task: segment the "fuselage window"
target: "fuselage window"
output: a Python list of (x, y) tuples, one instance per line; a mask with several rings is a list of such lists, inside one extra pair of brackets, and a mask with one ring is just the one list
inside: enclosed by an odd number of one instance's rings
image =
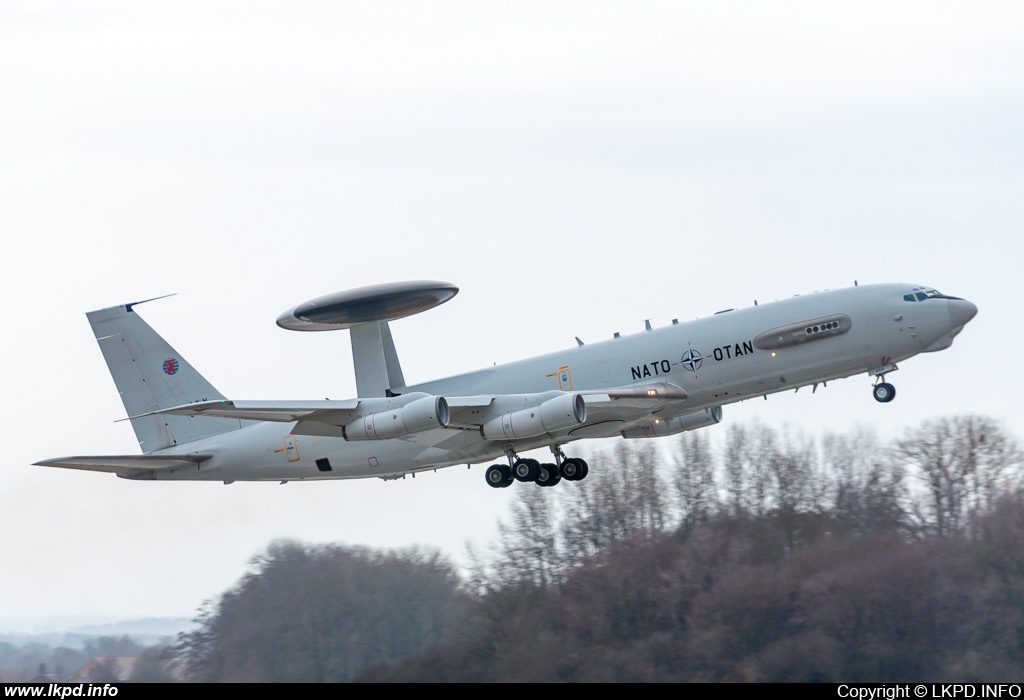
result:
[(905, 301), (910, 302), (916, 302), (916, 298), (915, 298), (914, 294), (908, 294), (903, 297)]

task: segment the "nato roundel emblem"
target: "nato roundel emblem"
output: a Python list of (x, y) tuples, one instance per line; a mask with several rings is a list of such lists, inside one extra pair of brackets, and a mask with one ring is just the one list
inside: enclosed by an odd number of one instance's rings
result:
[(691, 348), (681, 357), (681, 363), (686, 370), (693, 372), (701, 368), (703, 360), (701, 353)]
[(179, 363), (175, 358), (171, 358), (163, 361), (163, 370), (165, 374), (170, 375), (174, 375), (178, 371), (179, 367)]

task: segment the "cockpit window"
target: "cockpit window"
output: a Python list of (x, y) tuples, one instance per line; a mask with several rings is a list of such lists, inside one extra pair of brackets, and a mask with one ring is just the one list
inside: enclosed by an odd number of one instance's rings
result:
[(929, 298), (948, 298), (936, 290), (922, 287), (916, 287), (912, 290), (913, 293), (904, 295), (904, 301), (908, 302), (923, 301)]

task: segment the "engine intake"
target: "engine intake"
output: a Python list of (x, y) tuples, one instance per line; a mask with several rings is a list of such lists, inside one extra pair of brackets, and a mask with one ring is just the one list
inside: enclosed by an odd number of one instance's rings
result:
[(506, 413), (483, 424), (481, 434), (486, 439), (492, 440), (529, 438), (578, 426), (586, 421), (586, 405), (582, 394), (565, 394), (546, 401), (537, 406)]
[(343, 431), (346, 440), (354, 441), (392, 439), (435, 428), (442, 428), (448, 425), (450, 418), (449, 406), (444, 396), (426, 396), (415, 400), (399, 408), (373, 413), (362, 417), (344, 426)]

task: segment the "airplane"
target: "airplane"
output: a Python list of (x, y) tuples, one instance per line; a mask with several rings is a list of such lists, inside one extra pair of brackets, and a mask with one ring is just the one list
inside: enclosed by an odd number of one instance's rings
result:
[[(89, 312), (88, 318), (144, 454), (138, 455), (77, 456), (39, 461), (36, 465), (107, 472), (132, 480), (279, 481), (367, 478), (396, 479), (425, 470), (500, 460), (485, 469), (485, 483), (498, 489), (519, 481), (546, 487), (587, 478), (589, 466), (583, 458), (567, 456), (562, 447), (579, 439), (617, 437), (631, 439), (667, 436), (720, 423), (723, 405), (860, 374), (874, 377), (873, 396), (880, 403), (893, 401), (896, 391), (885, 377), (916, 354), (946, 349), (977, 312), (975, 304), (925, 286), (898, 283), (862, 285), (807, 294), (654, 328), (589, 344), (580, 340), (570, 349), (420, 384), (406, 384), (388, 323), (450, 301), (460, 290), (446, 281), (410, 281), (362, 287), (313, 299), (280, 314), (276, 325), (292, 331), (349, 330), (358, 396), (347, 400), (285, 401), (228, 400), (138, 315), (136, 302)], [(553, 461), (542, 463), (519, 453), (548, 447)]]

